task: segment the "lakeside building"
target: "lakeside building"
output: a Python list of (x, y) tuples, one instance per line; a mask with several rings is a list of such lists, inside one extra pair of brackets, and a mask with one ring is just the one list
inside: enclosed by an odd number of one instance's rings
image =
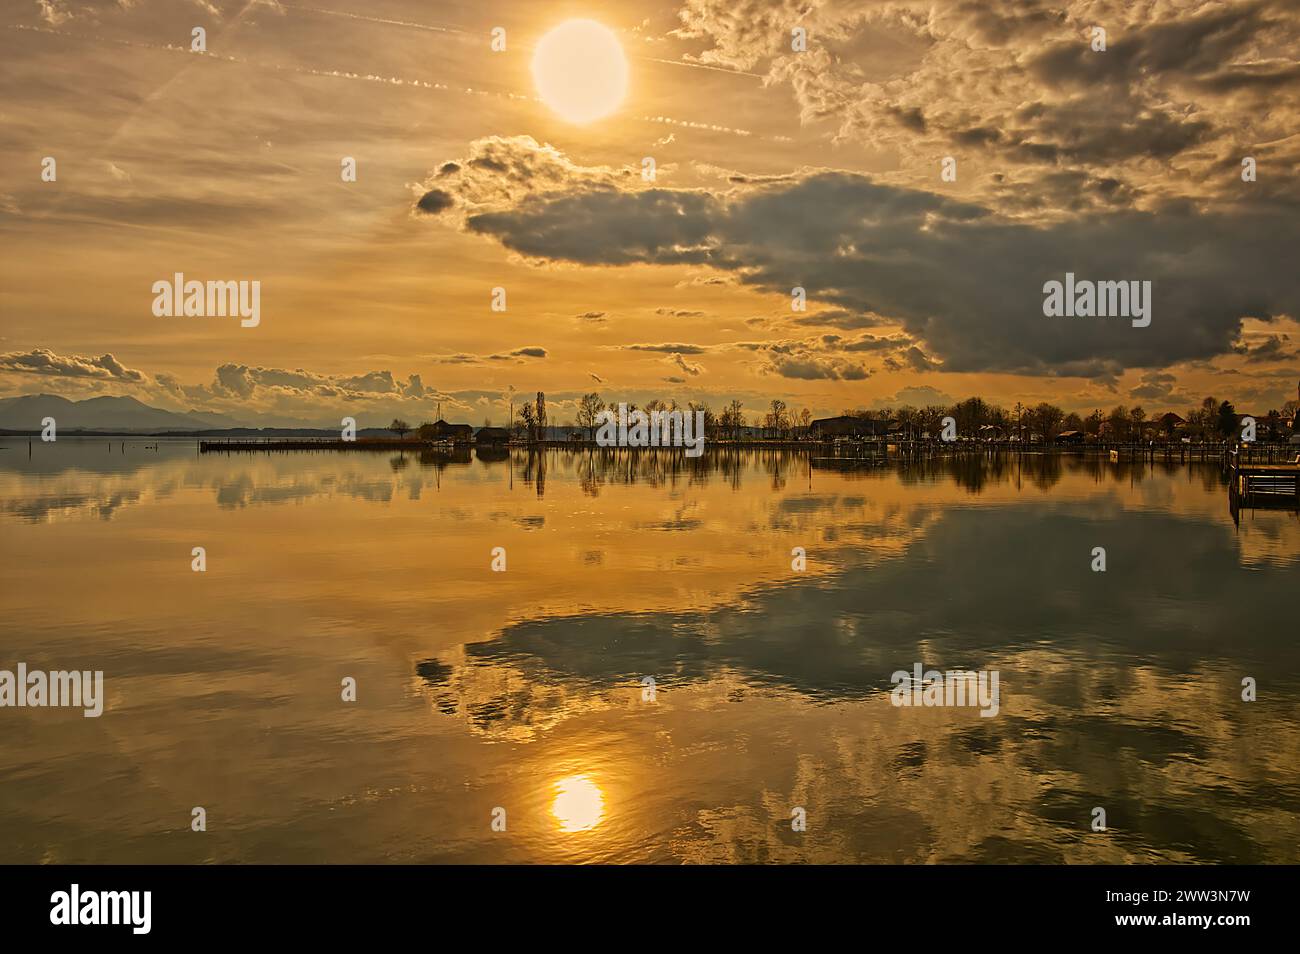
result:
[(889, 422), (875, 419), (868, 419), (845, 415), (815, 420), (809, 425), (809, 433), (815, 439), (831, 439), (839, 437), (858, 438), (879, 438), (887, 436), (889, 432)]
[(416, 432), (421, 440), (430, 441), (450, 441), (454, 443), (470, 443), (473, 437), (473, 428), (467, 424), (452, 424), (440, 419), (432, 424), (422, 424)]

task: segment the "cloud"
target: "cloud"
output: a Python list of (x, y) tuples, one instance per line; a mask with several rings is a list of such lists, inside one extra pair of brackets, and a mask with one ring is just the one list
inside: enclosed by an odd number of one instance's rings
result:
[(863, 380), (870, 376), (870, 372), (863, 366), (840, 358), (825, 356), (804, 352), (797, 354), (779, 354), (771, 356), (764, 370), (769, 373), (792, 379), (811, 380), (825, 379), (830, 380)]
[(704, 353), (708, 350), (705, 346), (691, 344), (673, 343), (651, 344), (645, 343), (635, 343), (621, 346), (624, 350), (648, 352), (671, 353), (696, 355)]
[(735, 281), (734, 277), (709, 273), (702, 273), (675, 283), (675, 287), (679, 288), (694, 287), (722, 287), (733, 285)]
[[(887, 185), (860, 174), (818, 169), (787, 180), (725, 191), (648, 189), (627, 192), (604, 183), (527, 196), (510, 209), (468, 216), (464, 227), (533, 259), (593, 265), (708, 265), (762, 291), (785, 296), (796, 282), (807, 288), (810, 296), (853, 316), (876, 315), (900, 324), (927, 352), (905, 358), (917, 370), (938, 359), (946, 371), (979, 371), (1112, 378), (1127, 368), (1147, 368), (1230, 353), (1244, 317), (1268, 319), (1300, 313), (1300, 272), (1294, 269), (1291, 252), (1300, 240), (1300, 202), (1256, 196), (1203, 207), (1178, 200), (1153, 209), (1087, 213), (1035, 225), (1002, 216), (987, 207), (919, 190)], [(1081, 279), (1152, 281), (1154, 305), (1151, 327), (1135, 328), (1123, 319), (1044, 318), (1042, 284), (1063, 279), (1067, 270)], [(686, 351), (684, 346), (632, 345), (632, 350)]]
[(64, 0), (36, 0), (42, 20), (52, 26), (58, 26), (73, 18), (73, 14), (68, 9)]
[(1244, 341), (1234, 346), (1232, 350), (1237, 354), (1244, 356), (1248, 363), (1260, 363), (1278, 360), (1289, 360), (1300, 356), (1300, 350), (1286, 346), (1290, 339), (1288, 335), (1270, 334), (1258, 339), (1258, 343), (1254, 344)]
[(476, 364), (488, 361), (504, 362), (515, 361), (522, 364), (524, 359), (539, 359), (548, 357), (547, 349), (539, 346), (529, 346), (515, 349), (511, 351), (483, 355), (464, 353), (429, 356), (434, 360), (443, 364)]
[(793, 320), (795, 324), (814, 327), (834, 327), (843, 330), (855, 330), (887, 324), (887, 320), (878, 315), (867, 313), (860, 313), (846, 308), (831, 308), (801, 315)]
[(698, 364), (693, 364), (685, 360), (680, 353), (673, 353), (667, 360), (674, 365), (687, 374), (693, 377), (698, 376), (704, 372), (703, 366)]
[(35, 349), (30, 352), (11, 352), (0, 355), (0, 372), (14, 372), (55, 377), (87, 378), (130, 383), (143, 383), (148, 378), (143, 372), (125, 367), (110, 352), (97, 358), (77, 355), (59, 355), (47, 349)]
[(1141, 376), (1140, 384), (1129, 390), (1130, 397), (1145, 400), (1169, 400), (1174, 394), (1177, 383), (1177, 377), (1171, 373), (1161, 372), (1149, 372)]
[[(289, 369), (228, 362), (217, 366), (209, 383), (186, 383), (167, 371), (154, 374), (128, 367), (112, 354), (95, 357), (58, 354), (47, 349), (0, 354), (0, 384), (16, 383), (18, 391), (29, 392), (35, 379), (39, 387), (74, 398), (89, 393), (130, 395), (147, 404), (171, 410), (194, 410), (222, 413), (263, 426), (335, 426), (343, 414), (372, 416), (376, 424), (395, 415), (427, 416), (436, 399), (456, 408), (463, 404), (455, 396), (426, 386), (420, 374), (412, 373), (404, 379), (385, 369), (349, 374), (326, 374), (301, 368)], [(473, 392), (500, 403), (500, 392)]]
[(547, 357), (547, 352), (545, 348), (539, 347), (524, 347), (508, 353), (512, 357), (520, 357), (543, 358)]
[(950, 394), (929, 386), (910, 386), (901, 389), (893, 395), (879, 398), (871, 404), (875, 408), (910, 406), (918, 407), (937, 406), (949, 407), (956, 403), (956, 399)]
[[(908, 2), (861, 4), (810, 0), (684, 0), (677, 37), (702, 45), (697, 61), (763, 72), (767, 87), (788, 87), (805, 124), (831, 124), (836, 140), (850, 140), (899, 155), (901, 179), (934, 181), (936, 156), (950, 155), (1003, 169), (1003, 180), (973, 180), (974, 195), (1003, 211), (1050, 213), (1053, 199), (1099, 207), (1146, 194), (1168, 198), (1228, 193), (1234, 182), (1220, 170), (1229, 154), (1240, 160), (1239, 144), (1275, 143), (1292, 136), (1298, 124), (1295, 104), (1276, 95), (1300, 80), (1300, 66), (1290, 54), (1300, 40), (1300, 11), (1294, 4), (1260, 2), (1100, 3), (1095, 0), (1023, 0), (1014, 4)], [(1061, 173), (1113, 186), (1071, 194), (1059, 191)], [(790, 50), (790, 28), (797, 23), (808, 30), (809, 48), (801, 53)], [(1108, 31), (1107, 50), (1092, 50), (1090, 29), (1099, 24)], [(1283, 145), (1278, 168), (1292, 169), (1299, 143)], [(1272, 187), (1297, 196), (1295, 177), (1283, 176)]]
[(451, 194), (439, 189), (430, 189), (421, 196), (417, 203), (417, 209), (426, 214), (436, 215), (454, 206), (454, 200)]
[(498, 209), (511, 208), (530, 197), (538, 197), (579, 186), (608, 188), (641, 180), (630, 167), (579, 166), (550, 144), (541, 144), (529, 136), (504, 137), (492, 135), (470, 143), (468, 156), (442, 163), (434, 173), (416, 189), (420, 196), (415, 205), (418, 211), (437, 214), (456, 207), (462, 216), (487, 213)]
[(920, 348), (914, 345), (904, 348), (898, 355), (891, 355), (885, 359), (885, 367), (894, 371), (909, 370), (919, 372), (939, 370), (941, 366), (928, 357)]

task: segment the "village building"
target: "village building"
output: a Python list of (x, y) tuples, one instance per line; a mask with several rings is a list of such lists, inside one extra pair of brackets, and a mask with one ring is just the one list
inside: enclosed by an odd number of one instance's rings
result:
[(452, 424), (440, 419), (435, 423), (421, 425), (417, 432), (420, 439), (424, 441), (450, 441), (454, 443), (469, 443), (473, 437), (473, 428), (467, 424)]
[(875, 419), (867, 419), (849, 415), (840, 416), (812, 421), (809, 427), (809, 433), (815, 439), (854, 438), (861, 439), (880, 438), (886, 436), (889, 430), (889, 422)]

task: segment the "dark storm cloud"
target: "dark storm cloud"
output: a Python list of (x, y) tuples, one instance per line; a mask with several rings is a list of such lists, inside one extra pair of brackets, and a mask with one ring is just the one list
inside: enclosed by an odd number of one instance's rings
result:
[(1138, 81), (1145, 75), (1211, 77), (1246, 48), (1269, 22), (1264, 3), (1252, 3), (1178, 21), (1156, 23), (1109, 38), (1105, 52), (1094, 51), (1089, 43), (1067, 42), (1053, 44), (1030, 62), (1031, 73), (1044, 82), (1054, 86), (1070, 85), (1082, 88), (1094, 87), (1100, 83), (1129, 84)]
[(417, 203), (418, 210), (427, 214), (438, 214), (451, 207), (454, 203), (452, 196), (447, 192), (437, 189), (433, 189), (426, 192)]
[[(1167, 203), (1154, 212), (1127, 210), (1032, 226), (1000, 218), (982, 207), (924, 192), (882, 185), (862, 175), (824, 171), (801, 179), (723, 194), (655, 189), (629, 193), (603, 186), (530, 197), (509, 210), (470, 217), (469, 228), (527, 256), (595, 265), (706, 263), (762, 290), (786, 296), (798, 284), (813, 298), (855, 314), (872, 313), (897, 320), (952, 371), (996, 371), (1110, 377), (1127, 367), (1155, 367), (1232, 352), (1243, 316), (1266, 318), (1300, 313), (1300, 275), (1292, 262), (1300, 231), (1297, 205), (1279, 198), (1204, 209), (1185, 203)], [(1080, 279), (1152, 281), (1153, 319), (1149, 328), (1134, 328), (1124, 319), (1043, 317), (1043, 283), (1063, 279), (1067, 270)], [(681, 345), (659, 347), (688, 353)]]
[(1120, 97), (1079, 95), (1065, 102), (1035, 109), (1031, 124), (1011, 129), (992, 140), (1007, 150), (1009, 157), (1017, 161), (1053, 164), (1064, 161), (1093, 165), (1144, 157), (1169, 158), (1210, 137), (1213, 128), (1204, 121), (1140, 107)]
[[(501, 238), (508, 236), (507, 246), (526, 255), (575, 261), (600, 261), (607, 264), (629, 264), (653, 259), (662, 263), (701, 264), (709, 261), (713, 250), (709, 227), (714, 199), (710, 194), (653, 189), (630, 194), (607, 186), (576, 193), (554, 193), (526, 198), (516, 209), (468, 216), (466, 223), (469, 231)], [(597, 233), (608, 246), (599, 252), (591, 247), (590, 236)]]
[(1265, 337), (1256, 344), (1243, 343), (1233, 348), (1234, 352), (1245, 357), (1246, 361), (1250, 363), (1261, 363), (1279, 360), (1287, 360), (1297, 356), (1297, 350), (1288, 346), (1289, 338), (1285, 335), (1272, 334)]

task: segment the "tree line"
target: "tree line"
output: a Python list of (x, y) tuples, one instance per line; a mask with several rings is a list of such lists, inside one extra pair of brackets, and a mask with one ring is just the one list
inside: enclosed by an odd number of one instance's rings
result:
[[(902, 406), (873, 409), (844, 409), (842, 416), (895, 425), (900, 433), (910, 438), (937, 437), (945, 418), (953, 418), (960, 437), (1018, 438), (1023, 441), (1051, 441), (1068, 431), (1094, 438), (1122, 442), (1178, 436), (1205, 441), (1230, 439), (1240, 431), (1240, 415), (1230, 401), (1208, 396), (1199, 405), (1180, 415), (1164, 414), (1150, 419), (1143, 407), (1118, 405), (1107, 412), (1099, 408), (1085, 415), (1045, 402), (1030, 406), (1018, 403), (1009, 409), (974, 396), (950, 405)], [(639, 410), (649, 415), (659, 412), (703, 413), (706, 437), (738, 439), (750, 427), (767, 439), (796, 439), (807, 436), (814, 416), (807, 406), (796, 411), (780, 398), (773, 398), (766, 411), (750, 414), (739, 399), (734, 399), (717, 412), (706, 402), (692, 401), (682, 404), (672, 398), (651, 400), (643, 406), (628, 402), (627, 413)], [(539, 391), (534, 401), (526, 401), (517, 408), (511, 427), (517, 438), (543, 440), (549, 422), (544, 392)], [(597, 391), (583, 395), (576, 404), (576, 419), (561, 424), (592, 440), (603, 411), (617, 409), (617, 402), (607, 403)], [(1297, 401), (1292, 400), (1256, 420), (1258, 440), (1286, 440), (1297, 412)], [(412, 428), (404, 421), (395, 419), (389, 428), (404, 437)]]

